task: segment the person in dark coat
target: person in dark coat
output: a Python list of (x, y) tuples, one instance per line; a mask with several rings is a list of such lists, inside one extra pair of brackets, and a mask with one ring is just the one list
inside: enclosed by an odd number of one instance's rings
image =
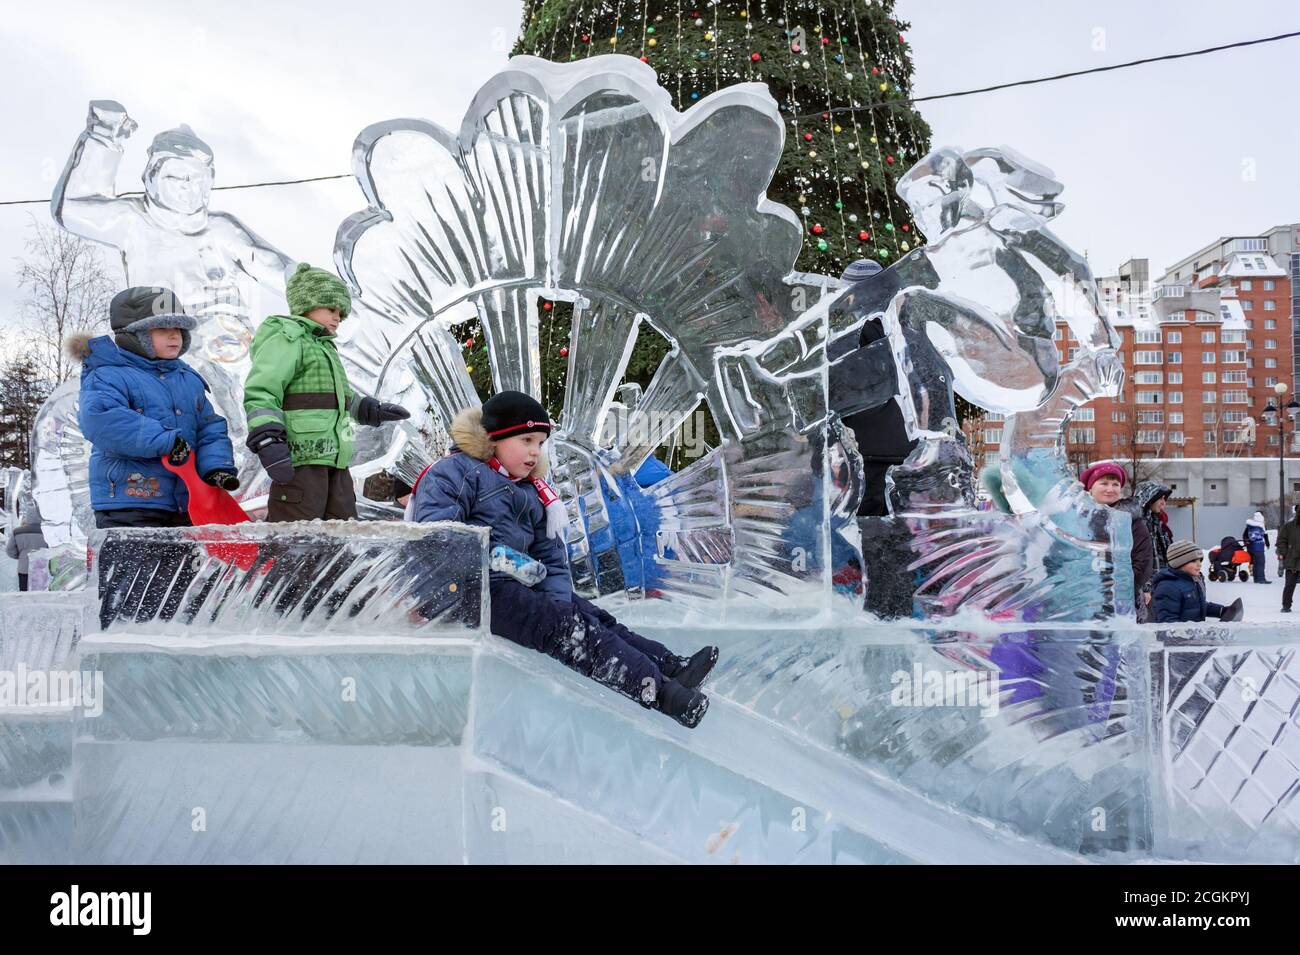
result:
[(1266, 584), (1271, 582), (1266, 578), (1265, 564), (1267, 549), (1271, 542), (1265, 528), (1265, 523), (1262, 513), (1257, 511), (1247, 522), (1243, 532), (1242, 539), (1250, 556), (1255, 584)]
[(542, 447), (553, 428), (544, 407), (522, 392), (502, 391), (478, 408), (461, 410), (448, 429), (454, 443), (452, 453), (425, 469), (416, 481), (406, 515), (416, 522), (453, 521), (488, 528), (492, 559), (489, 585), (491, 633), (550, 656), (648, 708), (656, 709), (692, 729), (706, 713), (709, 699), (697, 689), (718, 658), (717, 647), (705, 647), (690, 657), (678, 657), (662, 645), (632, 632), (608, 613), (573, 591), (565, 541), (568, 520), (564, 504), (544, 480), (547, 466)]
[(12, 530), (6, 543), (6, 554), (18, 562), (17, 568), (19, 591), (24, 592), (28, 591), (29, 556), (32, 551), (44, 549), (47, 545), (43, 536), (42, 519), (38, 506), (33, 500), (24, 511), (19, 525)]
[(1292, 519), (1286, 522), (1279, 531), (1277, 542), (1278, 569), (1285, 572), (1285, 580), (1281, 610), (1288, 613), (1292, 611), (1292, 601), (1297, 582), (1300, 577), (1300, 504), (1296, 504)]
[(1155, 481), (1145, 481), (1136, 486), (1132, 500), (1143, 516), (1147, 526), (1152, 545), (1154, 562), (1153, 569), (1157, 571), (1167, 566), (1167, 547), (1174, 539), (1168, 523), (1167, 501), (1172, 492), (1172, 488)]
[(1151, 580), (1154, 568), (1154, 552), (1145, 518), (1136, 507), (1121, 503), (1121, 494), (1127, 478), (1124, 469), (1113, 462), (1100, 462), (1089, 467), (1080, 476), (1083, 485), (1095, 502), (1130, 515), (1132, 536), (1131, 566), (1134, 579), (1134, 593), (1138, 622), (1145, 621), (1151, 600), (1148, 585)]
[(1241, 620), (1242, 602), (1240, 598), (1227, 607), (1208, 600), (1200, 574), (1203, 558), (1202, 550), (1190, 541), (1175, 541), (1167, 548), (1168, 566), (1157, 573), (1154, 578), (1152, 609), (1155, 621), (1159, 623), (1194, 622), (1204, 621), (1207, 615), (1217, 617), (1224, 621)]

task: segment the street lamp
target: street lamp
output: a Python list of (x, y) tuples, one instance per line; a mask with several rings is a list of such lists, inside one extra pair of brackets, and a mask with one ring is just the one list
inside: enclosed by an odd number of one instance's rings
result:
[[(1277, 405), (1275, 406), (1271, 397), (1263, 411), (1264, 415), (1276, 415), (1279, 429), (1279, 526), (1287, 520), (1286, 510), (1285, 469), (1285, 422), (1287, 415), (1294, 421), (1300, 410), (1300, 403), (1293, 398), (1282, 408), (1282, 399), (1289, 387), (1284, 383), (1279, 382), (1272, 387), (1277, 397)], [(1282, 414), (1283, 409), (1287, 414)]]

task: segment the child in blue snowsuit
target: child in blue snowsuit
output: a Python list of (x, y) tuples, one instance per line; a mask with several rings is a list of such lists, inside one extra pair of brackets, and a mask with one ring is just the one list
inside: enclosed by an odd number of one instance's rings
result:
[[(66, 345), (70, 354), (82, 362), (79, 423), (92, 448), (88, 474), (91, 503), (97, 528), (190, 526), (185, 484), (161, 463), (165, 455), (177, 466), (195, 453), (197, 473), (208, 483), (231, 491), (239, 487), (226, 422), (211, 406), (204, 380), (180, 358), (188, 349), (196, 320), (186, 314), (169, 289), (137, 286), (118, 293), (111, 301), (109, 318), (113, 336), (72, 336)], [(169, 580), (166, 566), (116, 576), (151, 580), (149, 591), (132, 596), (133, 607), (146, 619), (158, 610), (165, 592), (172, 592), (163, 616), (170, 616), (190, 579), (182, 566), (179, 578)], [(131, 558), (107, 547), (100, 559), (101, 571), (111, 577), (116, 557), (127, 565)], [(104, 606), (127, 600), (127, 593), (113, 595), (109, 579)]]
[(421, 473), (408, 506), (408, 518), (421, 522), (450, 520), (489, 528), (492, 555), (490, 583), (492, 633), (545, 654), (649, 708), (657, 709), (689, 728), (697, 725), (707, 710), (708, 698), (698, 688), (717, 659), (717, 648), (707, 647), (688, 658), (678, 657), (660, 644), (630, 631), (606, 612), (573, 592), (564, 537), (568, 519), (563, 504), (544, 481), (547, 466), (542, 447), (552, 429), (546, 411), (537, 401), (520, 392), (506, 391), (493, 396), (479, 409), (467, 409), (456, 416), (449, 431), (454, 443), (453, 452)]

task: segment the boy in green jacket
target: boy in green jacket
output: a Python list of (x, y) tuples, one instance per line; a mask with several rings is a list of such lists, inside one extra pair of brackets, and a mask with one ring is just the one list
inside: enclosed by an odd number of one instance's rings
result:
[(345, 284), (331, 272), (300, 263), (285, 285), (291, 316), (269, 316), (259, 327), (251, 347), (252, 367), (246, 382), (244, 406), (248, 421), (247, 447), (256, 454), (273, 481), (268, 500), (268, 522), (322, 519), (356, 519), (355, 493), (349, 467), (353, 451), (352, 419), (368, 427), (410, 417), (404, 408), (352, 392), (335, 345), (335, 333), (340, 322), (349, 315), (351, 303)]

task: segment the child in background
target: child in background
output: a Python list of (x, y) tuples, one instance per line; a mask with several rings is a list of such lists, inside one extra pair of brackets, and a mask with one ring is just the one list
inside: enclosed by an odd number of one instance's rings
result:
[(245, 445), (257, 455), (273, 482), (268, 499), (268, 522), (322, 519), (356, 519), (355, 491), (349, 468), (353, 451), (352, 417), (362, 425), (373, 426), (410, 417), (406, 409), (352, 392), (335, 345), (335, 332), (352, 307), (345, 284), (333, 273), (301, 263), (285, 285), (291, 316), (270, 316), (260, 325), (251, 346), (252, 366), (244, 387), (249, 436)]
[(1168, 566), (1158, 572), (1154, 578), (1152, 607), (1155, 621), (1161, 623), (1205, 621), (1207, 614), (1226, 622), (1240, 620), (1242, 616), (1242, 602), (1240, 598), (1227, 607), (1207, 600), (1204, 585), (1200, 577), (1203, 557), (1202, 550), (1190, 541), (1182, 540), (1170, 544), (1167, 550)]
[(490, 593), (492, 633), (545, 654), (649, 708), (654, 708), (693, 729), (707, 711), (708, 698), (698, 689), (718, 658), (717, 647), (705, 647), (689, 658), (676, 657), (664, 646), (628, 630), (609, 614), (573, 592), (564, 539), (568, 521), (563, 504), (543, 479), (547, 469), (543, 447), (552, 427), (544, 407), (522, 392), (505, 391), (478, 407), (459, 412), (449, 430), (454, 443), (451, 454), (425, 469), (416, 482), (407, 518), (422, 522), (450, 520), (489, 528), (492, 553)]

